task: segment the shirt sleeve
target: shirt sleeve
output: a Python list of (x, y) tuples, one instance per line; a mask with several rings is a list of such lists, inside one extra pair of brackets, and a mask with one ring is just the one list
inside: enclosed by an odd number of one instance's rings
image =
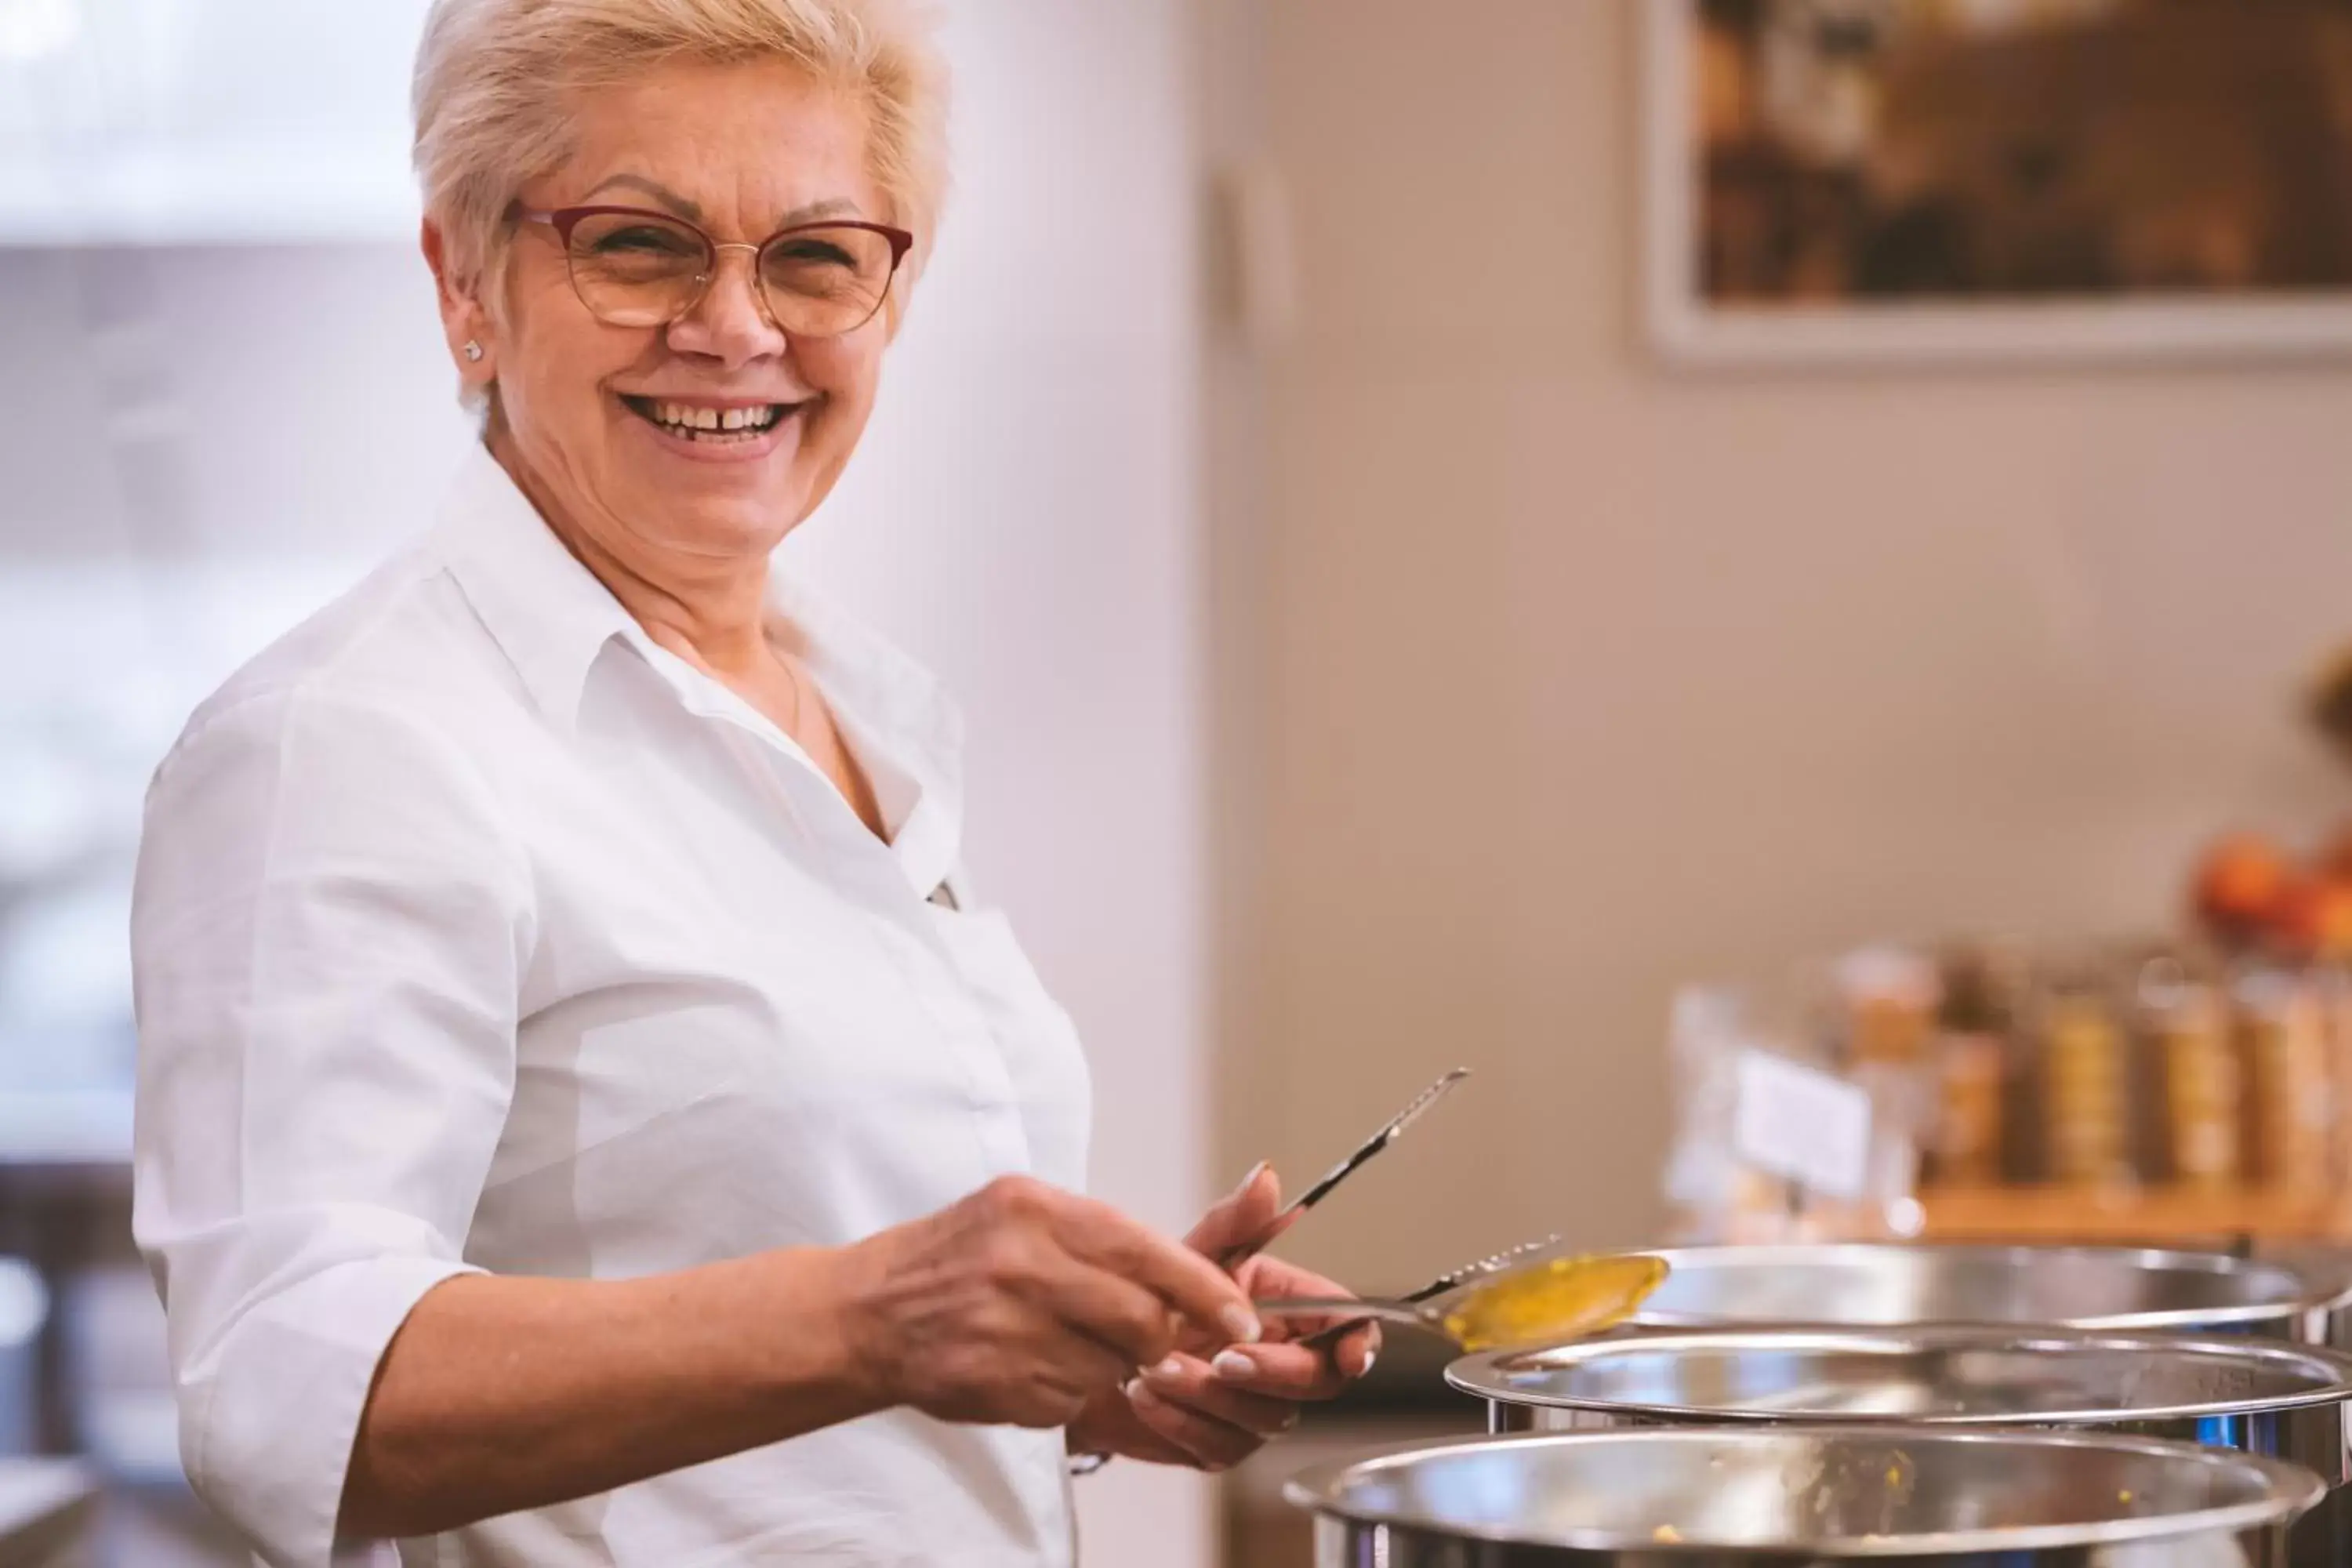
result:
[(335, 1538), (335, 1520), (360, 1416), (383, 1351), (419, 1297), (463, 1271), (462, 1247), (511, 1098), (520, 978), (529, 946), (528, 875), (486, 781), (452, 742), (384, 709), (299, 692), (252, 697), (193, 724), (150, 787), (131, 919), (139, 1057), (134, 1152), (134, 1231), (165, 1301), (184, 1466), (195, 1489), (273, 1568), (326, 1568), (373, 1553)]

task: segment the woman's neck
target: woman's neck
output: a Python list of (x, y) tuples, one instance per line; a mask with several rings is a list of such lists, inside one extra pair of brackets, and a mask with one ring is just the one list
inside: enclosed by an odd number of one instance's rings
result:
[(768, 557), (763, 553), (738, 561), (694, 557), (649, 546), (623, 527), (599, 528), (563, 507), (521, 456), (510, 436), (494, 417), (485, 444), (567, 550), (604, 585), (654, 642), (731, 689), (800, 745), (871, 833), (887, 843), (889, 836), (871, 784), (836, 730), (821, 697), (809, 689), (785, 649), (770, 642), (766, 611)]
[(599, 530), (562, 505), (522, 458), (509, 434), (495, 425), (486, 438), (489, 451), (522, 490), (558, 540), (612, 595), (657, 645), (720, 679), (747, 677), (775, 656), (766, 638), (767, 559), (763, 554), (738, 561), (687, 560), (646, 546), (619, 529)]

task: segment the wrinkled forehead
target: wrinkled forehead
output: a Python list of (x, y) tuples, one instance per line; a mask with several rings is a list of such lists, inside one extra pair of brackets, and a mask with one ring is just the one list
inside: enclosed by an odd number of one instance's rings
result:
[(681, 63), (653, 68), (615, 83), (576, 90), (569, 106), (570, 144), (560, 164), (524, 187), (523, 201), (536, 206), (614, 203), (671, 213), (723, 237), (755, 238), (789, 225), (827, 217), (888, 218), (872, 170), (869, 110), (854, 90), (818, 81), (787, 62), (756, 62), (724, 66)]

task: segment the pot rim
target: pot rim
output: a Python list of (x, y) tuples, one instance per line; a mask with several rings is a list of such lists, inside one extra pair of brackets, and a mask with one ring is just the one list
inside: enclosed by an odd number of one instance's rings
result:
[[(2133, 1333), (2036, 1325), (1932, 1323), (1909, 1325), (1796, 1324), (1638, 1333), (1464, 1356), (1447, 1367), (1444, 1380), (1460, 1392), (1496, 1404), (1742, 1426), (2001, 1428), (2077, 1426), (2233, 1416), (2315, 1408), (2352, 1402), (2352, 1355), (2315, 1346), (2244, 1338)], [(1509, 1384), (1509, 1363), (1525, 1361), (1571, 1366), (1606, 1361), (1623, 1354), (1747, 1349), (1790, 1351), (1997, 1350), (2062, 1354), (2079, 1350), (2170, 1357), (2190, 1355), (2307, 1369), (2325, 1383), (2287, 1394), (2173, 1405), (2023, 1412), (1892, 1413), (1762, 1409), (1728, 1404), (1684, 1405), (1555, 1393)]]
[[(1643, 1249), (1669, 1264), (1668, 1287), (1676, 1272), (1706, 1259), (1735, 1258), (1761, 1266), (1787, 1267), (1806, 1262), (1905, 1254), (1981, 1259), (2022, 1267), (2064, 1259), (2110, 1262), (2144, 1269), (2220, 1276), (2263, 1273), (2291, 1289), (2273, 1300), (2099, 1314), (2063, 1320), (2063, 1327), (2089, 1330), (2199, 1330), (2273, 1321), (2325, 1310), (2352, 1293), (2352, 1285), (2316, 1284), (2305, 1271), (2281, 1262), (2223, 1254), (2160, 1248), (1965, 1243), (1816, 1242), (1812, 1243), (1735, 1244)], [(1765, 1325), (1777, 1320), (1741, 1320), (1719, 1314), (1659, 1309), (1645, 1304), (1630, 1321), (1640, 1327), (1706, 1329)]]
[[(1757, 1428), (1679, 1426), (1473, 1437), (1393, 1446), (1311, 1468), (1285, 1481), (1285, 1500), (1321, 1517), (1481, 1543), (1616, 1553), (1649, 1552), (1664, 1557), (1734, 1553), (1806, 1560), (1904, 1558), (2112, 1545), (2284, 1526), (2323, 1501), (2327, 1489), (2317, 1475), (2301, 1467), (2268, 1458), (2153, 1439), (2078, 1432), (1914, 1430), (1914, 1446), (2004, 1444), (2052, 1448), (2095, 1448), (2221, 1468), (2241, 1468), (2264, 1476), (2271, 1495), (2249, 1501), (2187, 1512), (2106, 1521), (1874, 1537), (1858, 1536), (1766, 1544), (1692, 1538), (1665, 1542), (1604, 1530), (1578, 1529), (1538, 1534), (1506, 1527), (1440, 1521), (1350, 1504), (1332, 1490), (1350, 1474), (1439, 1453), (1497, 1447), (1604, 1444), (1683, 1444), (1732, 1433), (1760, 1436)], [(1889, 1434), (1883, 1426), (1808, 1426), (1781, 1435), (1811, 1438), (1842, 1436), (1883, 1443)]]

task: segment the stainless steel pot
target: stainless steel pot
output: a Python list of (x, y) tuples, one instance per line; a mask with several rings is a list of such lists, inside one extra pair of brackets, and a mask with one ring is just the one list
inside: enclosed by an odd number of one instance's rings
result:
[[(2244, 1337), (2202, 1338), (2047, 1329), (1928, 1324), (1896, 1328), (1766, 1329), (1642, 1335), (1463, 1359), (1448, 1370), (1448, 1382), (1486, 1402), (1495, 1432), (1655, 1426), (1662, 1423), (1883, 1424), (1909, 1430), (2031, 1426), (2163, 1438), (2289, 1460), (2313, 1470), (2334, 1489), (2352, 1482), (2352, 1358), (2330, 1351)], [(2352, 1491), (2338, 1489), (2294, 1530), (2293, 1562), (2316, 1568), (2340, 1568), (2352, 1543)]]
[(2300, 1468), (2257, 1457), (2101, 1434), (1756, 1426), (1598, 1431), (1479, 1439), (1398, 1450), (1312, 1470), (1287, 1484), (1286, 1499), (1316, 1514), (1316, 1568), (1787, 1568), (1860, 1559), (1931, 1568), (2277, 1568), (2288, 1523), (2321, 1499), (2323, 1483)]
[(1661, 1253), (1673, 1270), (1634, 1321), (1643, 1328), (1690, 1328), (1793, 1323), (1872, 1325), (1941, 1322), (2040, 1323), (2086, 1328), (2242, 1333), (2313, 1343), (2324, 1342), (2327, 1330), (2326, 1292), (2293, 1268), (2224, 1256), (2140, 1249), (1823, 1244), (1670, 1249)]
[(2315, 1300), (2315, 1331), (2308, 1335), (2309, 1341), (2352, 1352), (2352, 1250), (2340, 1246), (2305, 1246), (2287, 1248), (2268, 1257), (2267, 1261), (2291, 1268), (2305, 1279)]
[(1496, 1432), (1691, 1422), (1879, 1422), (1949, 1426), (2095, 1427), (2273, 1455), (2310, 1466), (2333, 1486), (2352, 1481), (2352, 1356), (2323, 1349), (2245, 1338), (2208, 1338), (2019, 1327), (1929, 1324), (1893, 1328), (1784, 1328), (1646, 1334), (1462, 1358), (1446, 1373), (1452, 1385), (1487, 1402)]

